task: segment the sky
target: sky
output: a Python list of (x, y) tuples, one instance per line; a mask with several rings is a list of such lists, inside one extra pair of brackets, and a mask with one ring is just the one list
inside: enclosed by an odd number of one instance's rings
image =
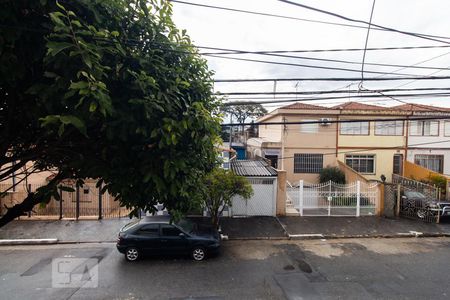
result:
[[(376, 0), (371, 23), (404, 31), (446, 37), (442, 42), (428, 40), (394, 32), (375, 30), (373, 26), (368, 32), (367, 25), (348, 21), (332, 16), (275, 0), (183, 0), (188, 2), (319, 21), (361, 26), (362, 28), (343, 26), (249, 14), (195, 6), (178, 3), (173, 3), (173, 19), (178, 28), (185, 29), (196, 46), (221, 48), (250, 51), (296, 50), (365, 48), (366, 38), (368, 48), (385, 47), (450, 46), (450, 19), (448, 15), (450, 8), (450, 0), (429, 0), (425, 1), (407, 0)], [(323, 59), (344, 60), (352, 63), (342, 63), (318, 61), (307, 59), (279, 57), (251, 54), (228, 54), (223, 56), (313, 66), (346, 68), (356, 70), (351, 72), (296, 66), (249, 62), (205, 56), (208, 62), (209, 68), (215, 72), (214, 79), (301, 78), (351, 77), (359, 80), (344, 82), (322, 81), (257, 82), (215, 83), (215, 91), (224, 93), (247, 92), (286, 92), (341, 91), (341, 94), (325, 94), (329, 96), (349, 96), (351, 91), (402, 88), (444, 88), (449, 86), (450, 79), (441, 80), (361, 81), (361, 73), (364, 51), (339, 51), (341, 52), (289, 53), (282, 53), (286, 55)], [(450, 76), (450, 47), (444, 48), (375, 51), (369, 50), (365, 52), (364, 77), (395, 77), (397, 73), (418, 76)], [(352, 18), (369, 22), (374, 0), (317, 0), (313, 1), (291, 0), (291, 2), (299, 3)], [(305, 103), (329, 106), (348, 101), (356, 101), (384, 106), (394, 106), (405, 102), (450, 107), (450, 96), (429, 97), (379, 98), (347, 98), (336, 100), (309, 101)], [(228, 101), (249, 100), (254, 101), (273, 101), (275, 97), (289, 97), (293, 100), (304, 97), (311, 98), (324, 97), (318, 94), (308, 95), (269, 95), (230, 95)], [(373, 66), (372, 63), (422, 67), (423, 68), (403, 68), (396, 66)], [(269, 110), (289, 103), (265, 104)], [(200, 53), (211, 53), (216, 51), (199, 48)], [(395, 93), (431, 93), (429, 91)], [(391, 74), (371, 74), (371, 71)], [(352, 94), (358, 96), (363, 92)], [(435, 93), (444, 91), (430, 91)]]

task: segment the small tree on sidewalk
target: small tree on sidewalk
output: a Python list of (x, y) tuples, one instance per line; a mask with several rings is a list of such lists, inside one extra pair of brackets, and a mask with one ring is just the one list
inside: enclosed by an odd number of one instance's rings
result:
[(235, 196), (240, 196), (247, 200), (253, 195), (253, 190), (251, 185), (246, 178), (236, 175), (230, 171), (219, 168), (216, 168), (204, 178), (203, 205), (208, 211), (211, 217), (211, 222), (217, 229), (219, 225), (219, 218), (226, 206), (232, 206), (232, 198)]

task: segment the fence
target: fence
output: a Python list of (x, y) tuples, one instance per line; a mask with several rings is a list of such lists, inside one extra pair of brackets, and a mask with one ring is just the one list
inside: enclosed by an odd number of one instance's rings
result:
[(379, 202), (379, 183), (369, 184), (359, 181), (349, 184), (340, 184), (330, 181), (325, 183), (315, 184), (306, 183), (302, 179), (297, 187), (287, 186), (288, 199), (293, 202), (294, 206), (299, 212), (300, 216), (352, 216), (375, 215), (377, 206)]
[(393, 184), (385, 184), (385, 204), (389, 204), (385, 208), (385, 215), (390, 216), (394, 215), (428, 222), (439, 223), (442, 210), (440, 198), (440, 191), (437, 187), (397, 175), (393, 175)]
[[(105, 218), (118, 218), (128, 216), (130, 211), (124, 207), (120, 207), (119, 202), (114, 199), (111, 195), (106, 192), (102, 195), (99, 188), (95, 188), (95, 184), (86, 184), (80, 187), (76, 187), (75, 184), (64, 184), (65, 187), (70, 187), (75, 191), (69, 192), (59, 189), (61, 201), (52, 198), (46, 205), (36, 205), (31, 211), (27, 213), (27, 217), (35, 217), (51, 219), (65, 219), (96, 218), (100, 219)], [(13, 191), (7, 191), (4, 197), (0, 198), (0, 203), (1, 207), (0, 214), (4, 214), (6, 211), (5, 206), (10, 207), (21, 202), (27, 196), (28, 192), (34, 192), (43, 185), (32, 184), (21, 186), (19, 190)], [(0, 184), (0, 192), (7, 190), (10, 186), (5, 184)]]

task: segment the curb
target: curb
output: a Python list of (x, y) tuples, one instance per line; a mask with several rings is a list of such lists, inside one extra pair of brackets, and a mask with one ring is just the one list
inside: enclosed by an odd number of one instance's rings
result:
[(1, 239), (0, 242), (0, 246), (3, 245), (32, 245), (51, 244), (57, 244), (59, 239), (55, 238), (47, 238), (45, 239)]
[(450, 233), (425, 233), (412, 231), (407, 233), (385, 234), (369, 234), (347, 235), (335, 235), (313, 234), (296, 234), (292, 235), (290, 234), (288, 239), (293, 240), (304, 240), (327, 239), (345, 239), (368, 238), (415, 238), (438, 237), (450, 237)]

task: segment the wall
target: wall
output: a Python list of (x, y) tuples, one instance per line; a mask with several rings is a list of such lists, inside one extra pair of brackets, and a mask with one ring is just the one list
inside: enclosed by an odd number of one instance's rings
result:
[(361, 173), (366, 179), (371, 180), (380, 180), (381, 175), (386, 176), (388, 182), (390, 182), (392, 177), (393, 169), (393, 158), (395, 154), (400, 154), (404, 155), (404, 150), (382, 149), (375, 149), (371, 150), (363, 149), (350, 149), (342, 150), (344, 149), (339, 149), (338, 159), (345, 164), (345, 152), (350, 155), (359, 155), (357, 154), (366, 155), (375, 155), (375, 174), (369, 174)]
[[(445, 132), (444, 128), (446, 122), (450, 123), (450, 121), (439, 120), (439, 136), (414, 136), (408, 135), (408, 147), (425, 148), (446, 148), (450, 149), (450, 132)], [(431, 143), (424, 145), (417, 145), (419, 144), (423, 144), (425, 143)]]
[[(450, 149), (434, 149), (428, 148), (430, 149), (410, 149), (408, 150), (407, 159), (410, 163), (414, 164), (414, 158), (416, 154), (439, 155), (444, 155), (444, 165), (443, 170), (444, 175), (450, 176)], [(447, 137), (447, 139), (450, 139), (450, 137)], [(430, 171), (428, 169), (424, 169), (428, 171)]]
[[(282, 135), (282, 125), (259, 125), (259, 137), (263, 137), (268, 139), (269, 140), (277, 142), (277, 141), (281, 141)], [(280, 115), (265, 119), (264, 122), (282, 122), (282, 117), (283, 116)]]
[(284, 168), (287, 173), (287, 179), (290, 183), (294, 183), (300, 181), (298, 180), (303, 180), (309, 183), (319, 183), (319, 173), (294, 173), (294, 154), (299, 153), (311, 153), (324, 154), (323, 159), (323, 167), (332, 166), (336, 166), (335, 149), (325, 149), (303, 148), (285, 148), (284, 157)]

